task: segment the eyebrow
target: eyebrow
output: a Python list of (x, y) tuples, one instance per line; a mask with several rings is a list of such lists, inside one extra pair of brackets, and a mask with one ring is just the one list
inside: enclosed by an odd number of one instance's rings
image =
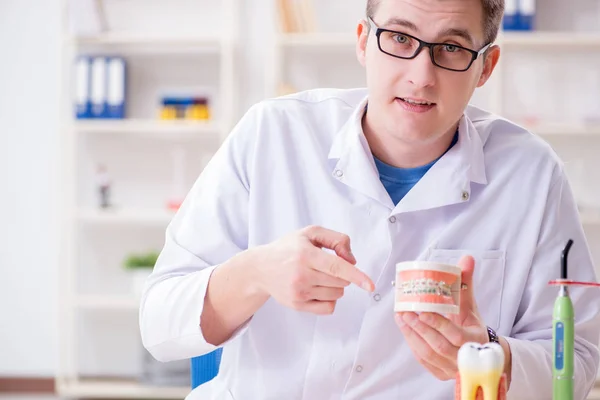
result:
[(418, 27), (417, 29), (416, 25), (411, 22), (410, 21), (399, 18), (395, 18), (391, 17), (383, 26), (396, 25), (400, 26), (416, 31), (414, 32), (418, 32)]
[(440, 33), (440, 36), (443, 37), (451, 36), (460, 37), (466, 40), (470, 45), (474, 44), (473, 38), (467, 30), (458, 28), (448, 28)]
[[(448, 28), (441, 32), (439, 36), (444, 37), (453, 36), (462, 38), (467, 41), (471, 45), (475, 44), (471, 35), (466, 29), (456, 28)], [(385, 24), (385, 26), (393, 25), (400, 26), (410, 29), (418, 33), (419, 30), (415, 24), (407, 20), (400, 18), (390, 18)]]

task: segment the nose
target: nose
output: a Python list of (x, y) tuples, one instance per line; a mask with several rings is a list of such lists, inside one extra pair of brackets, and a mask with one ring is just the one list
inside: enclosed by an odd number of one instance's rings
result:
[(424, 47), (414, 59), (410, 60), (409, 59), (407, 76), (410, 83), (419, 88), (424, 88), (433, 86), (435, 83), (435, 79), (436, 67), (433, 63), (430, 53), (429, 48)]

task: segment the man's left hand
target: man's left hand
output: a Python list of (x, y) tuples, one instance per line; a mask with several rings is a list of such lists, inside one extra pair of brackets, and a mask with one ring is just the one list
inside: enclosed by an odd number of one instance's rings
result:
[(419, 315), (413, 312), (402, 312), (396, 313), (396, 322), (419, 363), (440, 380), (446, 380), (455, 379), (458, 371), (457, 364), (457, 355), (461, 346), (467, 342), (487, 343), (489, 340), (486, 326), (483, 322), (478, 311), (473, 291), (473, 285), (474, 259), (470, 256), (463, 256), (457, 265), (462, 269), (462, 282), (466, 284), (466, 288), (460, 294), (460, 313), (446, 317), (436, 313), (424, 312)]

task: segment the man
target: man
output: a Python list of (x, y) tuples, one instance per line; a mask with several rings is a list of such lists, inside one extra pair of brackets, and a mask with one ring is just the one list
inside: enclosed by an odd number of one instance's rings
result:
[[(475, 89), (487, 81), (499, 59), (500, 49), (493, 45), (503, 13), (503, 0), (369, 0), (367, 17), (357, 28), (357, 55), (367, 74), (368, 90), (316, 90), (261, 102), (250, 109), (203, 172), (168, 229), (164, 248), (141, 303), (140, 322), (144, 346), (160, 361), (197, 357), (223, 346), (224, 350), (219, 376), (192, 392), (188, 399), (399, 399), (424, 400), (453, 398), (459, 347), (467, 341), (485, 343), (497, 337), (505, 353), (510, 399), (548, 399), (552, 397), (552, 309), (557, 290), (546, 284), (559, 276), (561, 250), (573, 238), (569, 272), (571, 279), (595, 280), (594, 270), (574, 201), (561, 163), (547, 144), (513, 123), (467, 105)], [(466, 287), (461, 296), (461, 315), (449, 317), (432, 313), (393, 313), (395, 263), (410, 260), (430, 260), (460, 265)], [(575, 399), (584, 399), (594, 382), (598, 366), (598, 299), (595, 291), (582, 289), (571, 292), (576, 311), (575, 362)]]

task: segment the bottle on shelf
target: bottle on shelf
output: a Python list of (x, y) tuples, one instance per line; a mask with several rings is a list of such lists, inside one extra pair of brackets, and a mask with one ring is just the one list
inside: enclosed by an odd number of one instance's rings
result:
[(111, 205), (110, 194), (111, 196), (111, 179), (108, 173), (105, 165), (99, 164), (96, 170), (96, 181), (99, 198), (99, 207), (103, 209), (109, 208)]
[(180, 145), (178, 145), (173, 148), (172, 153), (173, 172), (172, 179), (172, 193), (167, 203), (167, 208), (171, 211), (177, 211), (181, 205), (182, 202), (185, 195), (184, 186), (185, 153), (184, 148)]

